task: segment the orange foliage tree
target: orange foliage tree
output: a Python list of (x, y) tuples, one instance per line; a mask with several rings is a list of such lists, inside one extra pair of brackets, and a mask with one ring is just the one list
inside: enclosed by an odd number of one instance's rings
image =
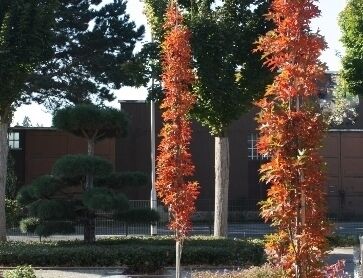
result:
[(160, 136), (162, 137), (161, 142), (158, 148), (160, 152), (157, 161), (157, 173), (156, 188), (158, 196), (164, 204), (168, 207), (171, 218), (169, 228), (175, 232), (177, 251), (177, 275), (180, 265), (180, 260), (182, 244), (184, 239), (191, 227), (191, 216), (195, 209), (195, 202), (199, 193), (198, 188), (198, 183), (189, 180), (193, 174), (194, 170), (189, 149), (191, 137), (191, 125), (188, 115), (195, 101), (195, 97), (190, 91), (194, 77), (191, 65), (191, 59), (190, 34), (187, 28), (183, 24), (183, 19), (180, 13), (176, 2), (172, 2), (167, 10), (165, 26), (166, 34), (165, 39), (162, 45), (163, 52), (162, 61), (162, 81), (165, 92), (165, 97), (161, 105), (163, 111), (162, 116), (164, 123)]
[(271, 161), (261, 166), (261, 179), (269, 184), (268, 197), (266, 201), (262, 202), (262, 210), (261, 214), (265, 220), (271, 222), (278, 232), (268, 237), (266, 248), (271, 261), (285, 269), (289, 277), (311, 278), (324, 276), (323, 260), (327, 253), (326, 237), (329, 233), (329, 227), (326, 218), (326, 207), (323, 164), (319, 151), (326, 127), (314, 101), (319, 80), (323, 75), (325, 67), (318, 59), (325, 46), (324, 39), (317, 33), (313, 33), (309, 26), (312, 19), (320, 14), (315, 0), (273, 0), (267, 17), (275, 23), (275, 29), (260, 39), (256, 51), (264, 52), (265, 64), (272, 70), (279, 70), (272, 85), (268, 86), (265, 96), (258, 104), (261, 110), (258, 120), (259, 124), (260, 136), (258, 147), (260, 153), (271, 157)]

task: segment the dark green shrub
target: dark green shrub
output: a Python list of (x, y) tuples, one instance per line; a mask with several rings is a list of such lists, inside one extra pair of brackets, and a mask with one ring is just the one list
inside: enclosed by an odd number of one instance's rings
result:
[[(81, 241), (55, 242), (9, 242), (0, 244), (0, 261), (3, 266), (13, 266), (25, 264), (29, 264), (37, 266), (60, 266), (71, 267), (76, 266), (80, 267), (95, 266), (128, 266), (130, 271), (145, 272), (151, 272), (162, 269), (162, 267), (175, 265), (175, 241), (169, 237), (151, 237), (143, 238), (138, 238), (107, 239), (96, 241), (93, 245), (88, 245)], [(263, 247), (262, 241), (219, 239), (217, 240), (205, 237), (191, 238), (185, 243), (182, 260), (184, 265), (241, 265), (259, 265), (264, 262)]]
[(80, 154), (76, 155), (66, 155), (57, 160), (53, 166), (53, 170), (52, 171), (54, 175), (60, 178), (78, 178), (82, 179), (87, 175), (99, 176), (103, 176), (111, 174), (113, 166), (112, 166), (111, 162), (100, 157), (95, 156), (83, 155)]
[(331, 248), (338, 247), (347, 247), (354, 246), (359, 244), (359, 240), (358, 236), (350, 235), (342, 235), (334, 234), (332, 235), (327, 237), (329, 245)]
[(36, 278), (36, 276), (32, 267), (27, 265), (23, 266), (19, 266), (12, 270), (8, 270), (4, 272), (4, 278)]
[(132, 187), (140, 186), (144, 186), (148, 184), (148, 177), (145, 173), (139, 172), (125, 172), (117, 173), (117, 172), (111, 174), (107, 176), (100, 177), (96, 177), (94, 183), (97, 186), (105, 186), (111, 188), (117, 189), (122, 188), (127, 186)]
[[(92, 242), (95, 240), (94, 233), (90, 231), (94, 229), (94, 223), (96, 216), (95, 211), (109, 212), (108, 217), (115, 217), (116, 214), (121, 214), (129, 211), (129, 202), (126, 196), (119, 191), (121, 185), (134, 184), (140, 185), (145, 176), (137, 171), (134, 178), (130, 172), (124, 175), (121, 173), (113, 173), (111, 176), (112, 165), (109, 161), (95, 156), (81, 155), (68, 155), (61, 158), (56, 161), (53, 169), (54, 176), (48, 175), (37, 178), (30, 186), (25, 187), (19, 192), (17, 200), (27, 209), (29, 215), (33, 220), (24, 220), (22, 223), (22, 231), (27, 232), (34, 232), (40, 236), (49, 236), (53, 234), (69, 234), (74, 232), (77, 222), (84, 226), (85, 241)], [(137, 218), (134, 210), (130, 211), (131, 215), (128, 219), (128, 224), (134, 216), (138, 223), (149, 223), (158, 219), (157, 215), (149, 207), (141, 210), (142, 216)], [(90, 175), (101, 180), (107, 180), (107, 175), (110, 175), (111, 182), (115, 182), (115, 188), (109, 187), (105, 184), (98, 183), (95, 187), (85, 188), (84, 183)], [(98, 214), (98, 217), (105, 217), (105, 214)], [(117, 183), (118, 178), (124, 181)], [(75, 187), (70, 190), (71, 186)]]

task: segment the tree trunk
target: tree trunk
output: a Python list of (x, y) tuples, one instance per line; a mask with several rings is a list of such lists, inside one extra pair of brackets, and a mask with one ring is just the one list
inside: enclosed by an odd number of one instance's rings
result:
[(8, 123), (6, 123), (0, 122), (0, 241), (2, 242), (6, 241), (6, 226), (5, 203), (5, 191), (6, 185), (7, 167), (8, 145)]
[(181, 263), (182, 247), (182, 242), (179, 240), (177, 240), (176, 243), (176, 271), (175, 276), (176, 278), (180, 278), (181, 276)]
[(95, 213), (91, 211), (88, 211), (86, 214), (86, 218), (84, 226), (84, 241), (88, 243), (92, 243), (95, 242), (95, 237), (96, 239), (95, 232)]
[[(86, 213), (86, 218), (84, 228), (84, 241), (88, 243), (90, 243), (95, 242), (96, 238), (95, 229), (95, 212), (89, 209)], [(95, 143), (93, 139), (92, 138), (88, 138), (88, 150), (87, 152), (89, 156), (94, 156), (94, 147)], [(90, 191), (93, 187), (93, 175), (89, 174), (87, 174), (86, 179), (86, 191)]]
[(228, 198), (229, 176), (229, 144), (228, 137), (215, 137), (215, 206), (214, 229), (214, 237), (227, 237), (228, 233)]
[[(86, 191), (88, 191), (92, 189), (93, 187), (93, 175), (87, 174), (86, 179)], [(93, 139), (88, 139), (88, 155), (90, 156), (94, 156), (94, 146), (95, 144)]]

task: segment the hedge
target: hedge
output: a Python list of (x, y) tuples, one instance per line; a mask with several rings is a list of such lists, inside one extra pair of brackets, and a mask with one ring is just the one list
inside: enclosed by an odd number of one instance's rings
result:
[[(98, 240), (94, 245), (86, 244), (80, 241), (38, 242), (8, 242), (0, 244), (0, 265), (4, 266), (31, 265), (39, 267), (45, 266), (52, 267), (73, 267), (118, 266), (127, 266), (131, 271), (146, 272), (158, 270), (166, 266), (173, 266), (175, 262), (174, 240), (169, 237), (135, 237), (133, 238), (114, 238), (103, 240)], [(265, 261), (262, 241), (256, 240), (249, 240), (215, 239), (208, 237), (197, 237), (186, 241), (183, 250), (182, 265), (220, 265), (227, 266), (260, 265)]]

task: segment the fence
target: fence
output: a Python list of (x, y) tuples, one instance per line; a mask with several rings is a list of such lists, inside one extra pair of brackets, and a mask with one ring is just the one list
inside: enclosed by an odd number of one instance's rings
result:
[[(229, 205), (229, 224), (228, 229), (230, 237), (260, 237), (273, 232), (273, 228), (261, 220), (259, 216), (258, 205), (258, 200), (248, 200), (231, 201)], [(105, 217), (101, 217), (103, 213), (99, 213), (101, 216), (96, 218), (96, 235), (101, 236), (115, 236), (136, 235), (150, 235), (151, 229), (150, 224), (132, 224), (126, 225), (125, 223)], [(206, 199), (198, 200), (198, 209), (193, 218), (193, 224), (192, 235), (209, 235), (213, 234), (213, 222), (214, 200)], [(363, 235), (363, 220), (358, 217), (343, 219), (337, 217), (330, 219), (335, 233), (345, 235)], [(168, 211), (160, 204), (158, 204), (158, 211), (161, 216), (161, 220), (157, 225), (158, 235), (167, 235), (171, 233), (167, 227), (168, 217)], [(141, 208), (150, 207), (150, 200), (130, 200), (130, 207), (135, 208)], [(22, 234), (18, 227), (8, 229), (8, 236), (37, 237), (32, 233)], [(83, 227), (78, 225), (75, 232), (72, 236), (79, 237), (83, 236)]]

